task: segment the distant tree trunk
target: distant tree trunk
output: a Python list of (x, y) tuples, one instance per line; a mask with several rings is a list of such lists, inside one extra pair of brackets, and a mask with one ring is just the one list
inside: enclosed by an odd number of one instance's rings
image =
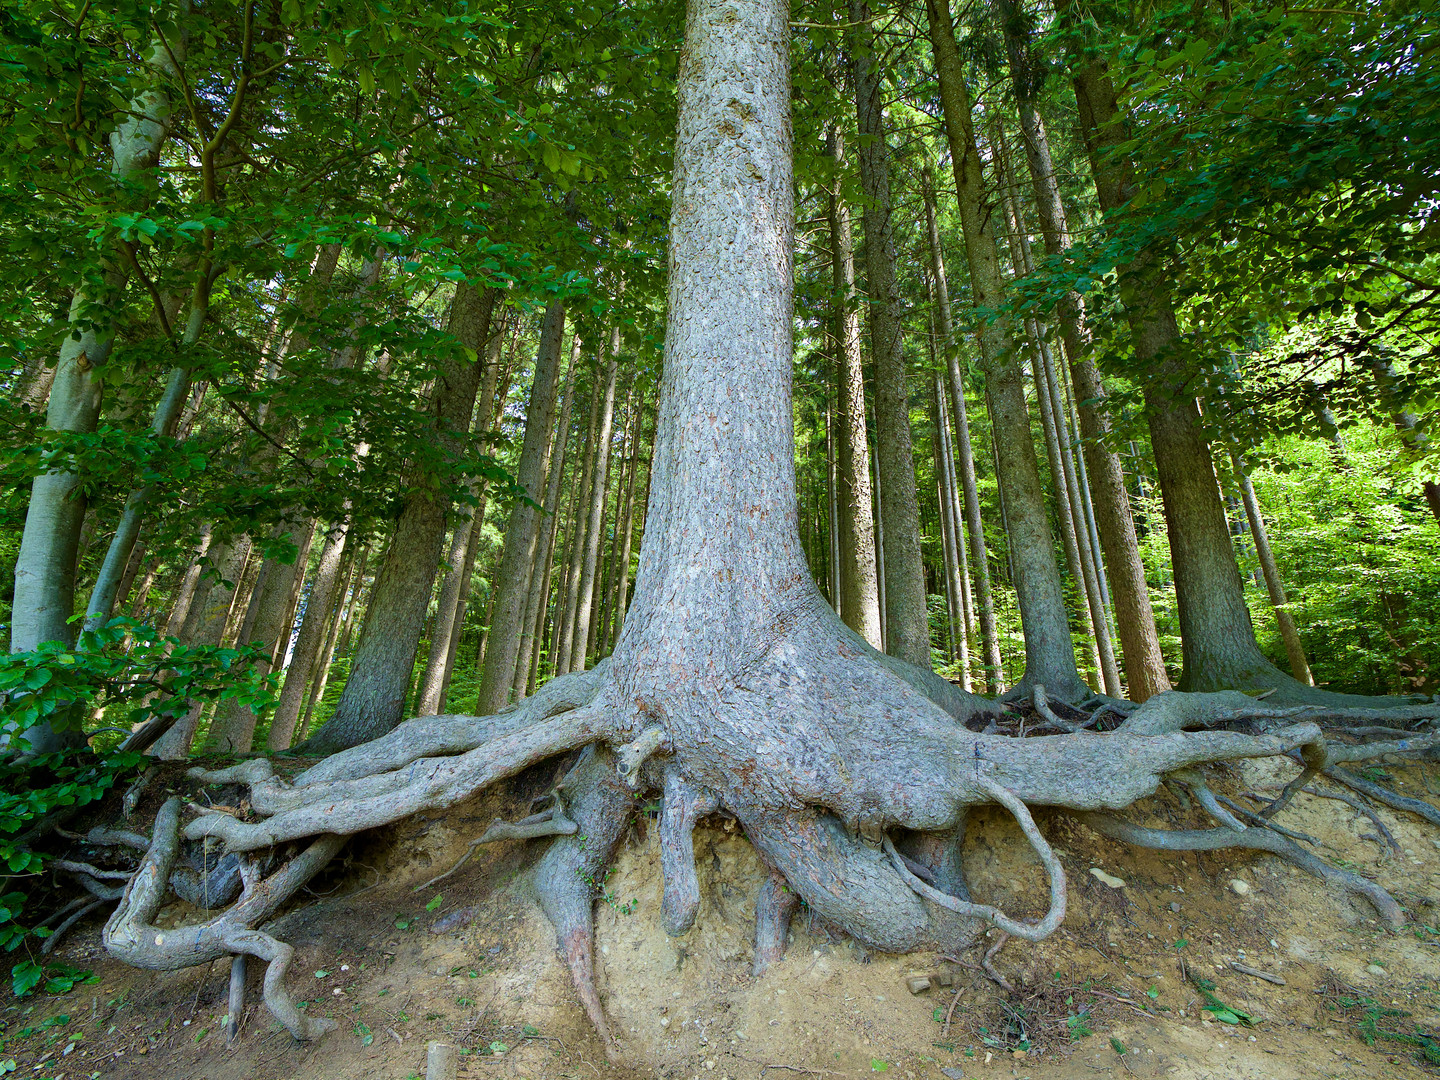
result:
[[(477, 506), (458, 507), (459, 519), (454, 529), (446, 561), (447, 570), (441, 589), (431, 636), (431, 646), (419, 688), (417, 716), (434, 715), (440, 711), (455, 656), (453, 644), (463, 615), (473, 565), (476, 530), (483, 526), (486, 482), (476, 477), (470, 484), (471, 497), (477, 499)], [(490, 432), (496, 407), (496, 391), (501, 378), (500, 361), (501, 328), (492, 324), (488, 341), (471, 343), (486, 360), (477, 397), (476, 416), (473, 427), (476, 437), (482, 437)], [(491, 322), (498, 324), (501, 320), (496, 316)]]
[[(1398, 399), (1394, 368), (1385, 357), (1375, 356), (1368, 362), (1374, 376), (1384, 405), (1391, 417), (1407, 456), (1412, 458), (1423, 452), (1429, 441), (1428, 436), (1417, 429), (1418, 421), (1415, 414), (1405, 409)], [(1426, 479), (1423, 483), (1423, 491), (1432, 515), (1440, 522), (1440, 484)]]
[[(1106, 391), (1093, 360), (1088, 355), (1089, 336), (1081, 295), (1070, 291), (1058, 306), (1062, 342), (1073, 382), (1083, 438), (1082, 448), (1096, 522), (1115, 610), (1129, 697), (1137, 703), (1171, 687), (1159, 643), (1120, 460), (1114, 449), (1106, 407)], [(1027, 34), (1017, 18), (1021, 6), (1013, 0), (999, 0), (1026, 154), (1047, 254), (1060, 255), (1071, 245), (1068, 223), (1042, 117), (1036, 104), (1040, 81)]]
[(960, 664), (962, 689), (971, 691), (971, 677), (969, 667), (969, 612), (963, 596), (962, 574), (963, 542), (960, 538), (960, 531), (953, 471), (949, 468), (950, 446), (942, 375), (937, 371), (933, 381), (932, 398), (932, 413), (935, 430), (935, 458), (942, 541), (942, 552), (947, 588), (947, 599), (953, 646), (952, 658)]
[(589, 499), (596, 459), (596, 435), (602, 394), (598, 379), (598, 366), (590, 397), (590, 414), (584, 440), (585, 452), (580, 475), (572, 498), (570, 534), (567, 541), (568, 554), (565, 565), (563, 610), (560, 614), (560, 624), (553, 671), (557, 674), (568, 673), (575, 633), (580, 591), (580, 579), (586, 545)]
[[(215, 574), (203, 580), (180, 635), (181, 643), (188, 646), (219, 646), (234, 605), (236, 587), (251, 552), (251, 541), (244, 535), (222, 543), (212, 552), (211, 561)], [(151, 754), (164, 760), (182, 760), (188, 756), (204, 707), (204, 702), (193, 704), (187, 714), (157, 740), (150, 750)]]
[(835, 187), (827, 192), (832, 278), (831, 316), (836, 347), (837, 415), (837, 493), (840, 559), (838, 569), (841, 618), (875, 648), (883, 647), (866, 417), (859, 317), (849, 209), (840, 187), (845, 161), (843, 134), (837, 125), (827, 132), (827, 152), (836, 167)]
[(1232, 455), (1232, 463), (1267, 591), (1276, 614), (1276, 619), (1293, 674), (1297, 680), (1313, 686), (1314, 681), (1297, 627), (1288, 608), (1288, 600), (1270, 544), (1258, 501), (1244, 463), (1238, 456)]
[[(344, 690), (330, 721), (304, 744), (309, 752), (329, 753), (370, 740), (392, 729), (401, 719), (445, 535), (448, 500), (440, 499), (423, 476), (417, 476), (397, 522), (393, 539), (373, 588), (366, 622)], [(449, 451), (457, 450), (468, 428), (479, 383), (479, 363), (453, 353), (448, 354), (432, 397), (435, 436)], [(451, 332), (462, 343), (484, 342), (495, 303), (495, 292), (461, 284), (452, 303)]]
[(547, 604), (561, 483), (565, 469), (570, 420), (572, 415), (575, 380), (580, 363), (581, 341), (578, 332), (572, 336), (572, 349), (559, 418), (548, 449), (543, 518), (540, 524), (540, 535), (527, 596), (513, 689), (516, 699), (525, 697), (529, 689), (533, 657), (537, 654)]
[(345, 580), (339, 595), (339, 599), (325, 647), (318, 661), (314, 677), (308, 693), (303, 717), (293, 738), (303, 740), (308, 732), (315, 708), (324, 696), (331, 667), (343, 634), (347, 630), (358, 599), (369, 551), (367, 546), (362, 548), (358, 556), (350, 560), (350, 565), (345, 571)]
[[(1061, 533), (1071, 577), (1081, 595), (1080, 623), (1091, 647), (1092, 661), (1102, 690), (1113, 697), (1123, 696), (1098, 579), (1086, 532), (1083, 508), (1077, 487), (1064, 411), (1054, 384), (1053, 366), (1045, 337), (1046, 328), (1037, 319), (1026, 319), (1032, 370), (1054, 489)], [(1033, 270), (1028, 240), (1013, 191), (1004, 146), (997, 137), (997, 161), (1013, 271), (1017, 280)], [(996, 134), (1003, 134), (996, 123)]]
[(581, 567), (576, 623), (568, 665), (570, 671), (585, 670), (594, 608), (594, 595), (608, 490), (609, 467), (618, 363), (619, 334), (618, 326), (614, 332), (601, 400), (601, 408), (596, 438), (595, 467), (590, 490), (590, 501), (584, 557)]
[(347, 522), (339, 522), (326, 535), (306, 605), (305, 614), (275, 710), (272, 716), (267, 741), (269, 750), (284, 750), (289, 748), (309, 683), (330, 630), (349, 527)]
[(606, 588), (606, 600), (600, 626), (598, 651), (609, 652), (619, 628), (616, 616), (620, 601), (617, 595), (620, 587), (622, 563), (628, 564), (630, 546), (628, 533), (632, 523), (636, 476), (639, 470), (639, 441), (644, 410), (644, 391), (632, 383), (629, 400), (627, 431), (624, 439), (625, 461), (621, 484), (617, 486), (616, 521)]
[(865, 238), (869, 327), (875, 371), (876, 454), (883, 495), (881, 506), (884, 540), (883, 560), (886, 651), (898, 658), (927, 669), (931, 664), (928, 610), (920, 541), (919, 513), (902, 337), (902, 304), (895, 276), (896, 252), (892, 218), (889, 152), (886, 141), (881, 96), (881, 82), (867, 0), (849, 0), (850, 26), (847, 31), (858, 118), (860, 177), (865, 196), (862, 219)]
[[(630, 576), (630, 563), (633, 546), (633, 537), (636, 520), (635, 508), (638, 504), (642, 518), (642, 528), (644, 511), (648, 501), (650, 471), (647, 458), (647, 475), (646, 490), (637, 503), (634, 492), (636, 475), (640, 465), (642, 447), (645, 441), (643, 437), (643, 422), (645, 400), (643, 393), (640, 402), (641, 425), (635, 449), (635, 468), (631, 473), (623, 530), (623, 539), (619, 557), (620, 565), (615, 608), (610, 643), (612, 650), (622, 631), (629, 600)], [(653, 423), (649, 443), (653, 448), (654, 430)]]
[[(1077, 702), (1090, 694), (1076, 668), (1057, 564), (1042, 491), (1017, 354), (1006, 319), (991, 316), (980, 326), (978, 337), (986, 371), (1000, 486), (1004, 499), (1009, 546), (1026, 647), (1026, 665), (1021, 689), (1043, 684), (1053, 699)], [(927, 0), (927, 11), (970, 271), (972, 301), (978, 311), (992, 311), (1000, 306), (1004, 295), (995, 236), (996, 206), (987, 204), (968, 94), (947, 0)]]
[[(530, 502), (516, 500), (507, 525), (500, 567), (495, 580), (483, 675), (476, 709), (482, 715), (494, 714), (507, 703), (514, 681), (518, 650), (540, 522), (538, 509)], [(532, 501), (543, 497), (545, 457), (552, 435), (560, 361), (565, 325), (565, 304), (557, 299), (547, 307), (537, 352), (517, 479)]]

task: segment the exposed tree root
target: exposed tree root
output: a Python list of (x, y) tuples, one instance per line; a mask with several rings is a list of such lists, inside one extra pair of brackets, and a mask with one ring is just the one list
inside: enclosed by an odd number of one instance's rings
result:
[(1366, 899), (1393, 930), (1404, 924), (1404, 914), (1398, 903), (1379, 885), (1358, 875), (1334, 866), (1305, 851), (1287, 837), (1266, 829), (1255, 828), (1239, 833), (1227, 828), (1203, 830), (1161, 830), (1142, 827), (1104, 813), (1075, 813), (1076, 817), (1093, 830), (1111, 838), (1140, 847), (1173, 851), (1210, 851), (1228, 849), (1247, 849), (1267, 851), (1328, 882)]
[[(443, 877), (454, 873), (482, 842), (556, 836), (535, 870), (536, 887), (582, 1004), (611, 1056), (618, 1054), (595, 983), (593, 903), (614, 901), (604, 887), (607, 869), (641, 794), (659, 791), (664, 927), (677, 935), (693, 926), (700, 895), (691, 834), (700, 818), (719, 809), (734, 815), (772, 871), (757, 900), (754, 972), (760, 974), (783, 954), (791, 914), (803, 899), (814, 917), (879, 951), (964, 950), (991, 924), (1022, 940), (1041, 940), (1064, 920), (1065, 873), (1031, 817), (1029, 805), (1061, 806), (1105, 834), (1142, 846), (1176, 850), (1257, 849), (1273, 853), (1370, 901), (1392, 926), (1403, 918), (1397, 904), (1379, 886), (1327, 864), (1296, 845), (1306, 838), (1269, 821), (1295, 791), (1256, 813), (1214, 795), (1198, 765), (1285, 753), (1303, 758), (1306, 780), (1343, 759), (1427, 750), (1436, 736), (1385, 725), (1387, 742), (1327, 747), (1311, 706), (1278, 708), (1237, 693), (1157, 695), (1140, 706), (1105, 700), (1088, 720), (1068, 721), (1051, 707), (1043, 686), (1028, 691), (1042, 722), (1067, 733), (1025, 739), (973, 732), (957, 721), (994, 719), (998, 708), (874, 651), (835, 626), (829, 612), (810, 623), (798, 616), (727, 684), (636, 682), (633, 668), (596, 670), (555, 680), (518, 707), (493, 717), (429, 717), (408, 722), (369, 745), (337, 753), (286, 783), (264, 758), (191, 774), (204, 782), (245, 784), (253, 820), (196, 805), (198, 816), (181, 830), (178, 800), (166, 802), (151, 842), (128, 832), (91, 838), (146, 849), (145, 859), (106, 929), (106, 949), (139, 967), (176, 968), (238, 953), (267, 960), (265, 1004), (299, 1038), (315, 1037), (322, 1027), (297, 1012), (282, 985), (290, 947), (254, 929), (339, 849), (343, 836), (453, 804), (539, 761), (580, 749), (575, 765), (557, 787), (554, 806), (512, 824), (497, 820)], [(1038, 923), (1024, 922), (968, 898), (960, 856), (968, 808), (991, 802), (1007, 807), (1037, 853), (1051, 882), (1048, 911)], [(182, 891), (190, 880), (174, 866), (182, 837), (222, 844), (244, 884), (232, 908), (170, 942), (150, 924), (166, 885)], [(1184, 783), (1221, 829), (1159, 833), (1090, 811), (1123, 809), (1169, 778)], [(254, 853), (317, 837), (310, 848), (264, 879)], [(1425, 723), (1438, 711), (1431, 707), (1393, 711), (1398, 724)], [(1113, 733), (1088, 731), (1107, 710), (1126, 717)], [(1227, 722), (1249, 730), (1212, 730)], [(207, 855), (199, 869), (215, 873)]]
[(756, 977), (764, 976), (770, 965), (783, 958), (787, 943), (790, 920), (800, 901), (799, 895), (789, 888), (782, 874), (772, 870), (762, 884), (756, 900), (756, 921), (755, 944), (752, 973)]
[(107, 952), (130, 965), (158, 970), (174, 970), (210, 962), (223, 956), (244, 953), (267, 961), (263, 998), (273, 1015), (298, 1039), (316, 1038), (334, 1026), (334, 1021), (304, 1016), (285, 990), (283, 982), (294, 949), (255, 928), (317, 873), (342, 846), (345, 836), (324, 835), (269, 877), (261, 878), (254, 862), (249, 866), (242, 895), (232, 908), (209, 922), (169, 932), (153, 925), (153, 918), (163, 902), (170, 873), (179, 849), (179, 798), (171, 798), (157, 816), (151, 846), (104, 929), (103, 940)]
[(1323, 774), (1333, 780), (1393, 808), (1408, 811), (1433, 824), (1440, 825), (1440, 809), (1423, 800), (1400, 795), (1381, 785), (1365, 779), (1341, 768), (1326, 768)]

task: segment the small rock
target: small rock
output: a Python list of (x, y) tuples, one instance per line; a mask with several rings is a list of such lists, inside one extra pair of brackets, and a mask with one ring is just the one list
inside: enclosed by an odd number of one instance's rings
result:
[(662, 1028), (669, 1028), (671, 1021), (669, 1017), (662, 1017), (659, 1022)]
[(1230, 888), (1236, 895), (1243, 896), (1249, 895), (1253, 888), (1245, 881), (1237, 878), (1230, 881)]
[(1382, 977), (1388, 974), (1384, 968), (1377, 964), (1368, 964), (1365, 970), (1369, 975)]
[(1089, 872), (1091, 876), (1105, 885), (1113, 889), (1125, 888), (1126, 882), (1122, 879), (1111, 875), (1097, 867), (1092, 867)]
[(1174, 902), (1172, 901), (1169, 905), (1169, 910), (1173, 913), (1178, 913), (1181, 911), (1181, 907), (1178, 902)]
[(946, 1067), (941, 1069), (941, 1074), (950, 1080), (965, 1080), (965, 1074), (961, 1069), (952, 1067)]
[(907, 988), (912, 995), (917, 995), (930, 989), (932, 984), (930, 978), (926, 976), (911, 976), (906, 979), (906, 984)]
[(1012, 1050), (1012, 1057), (1016, 1059), (1024, 1059), (1027, 1055), (1027, 1051), (1021, 1049)]
[(436, 935), (459, 929), (469, 924), (474, 918), (477, 910), (476, 906), (467, 906), (456, 909), (436, 920), (429, 928), (429, 932)]

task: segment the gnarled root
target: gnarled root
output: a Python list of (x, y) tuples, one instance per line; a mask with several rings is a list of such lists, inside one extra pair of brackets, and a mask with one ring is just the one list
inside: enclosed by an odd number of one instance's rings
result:
[(1075, 813), (1075, 817), (1100, 834), (1138, 847), (1174, 851), (1210, 851), (1235, 848), (1267, 851), (1320, 878), (1368, 901), (1393, 930), (1404, 924), (1404, 914), (1397, 902), (1379, 885), (1351, 872), (1340, 869), (1305, 851), (1292, 840), (1268, 829), (1252, 828), (1239, 833), (1227, 828), (1200, 830), (1160, 830), (1143, 827), (1104, 813)]
[(787, 943), (790, 920), (800, 901), (799, 895), (789, 888), (782, 874), (772, 870), (762, 884), (756, 902), (755, 950), (752, 965), (752, 975), (759, 977), (764, 975), (771, 964), (783, 958)]
[(620, 1054), (609, 1028), (595, 985), (593, 957), (594, 935), (593, 907), (597, 894), (603, 894), (605, 870), (628, 826), (635, 801), (633, 793), (617, 775), (614, 756), (607, 748), (587, 747), (560, 787), (567, 792), (570, 815), (580, 829), (576, 834), (559, 838), (540, 860), (535, 873), (535, 885), (540, 904), (556, 931), (558, 943), (585, 1012), (593, 1024), (610, 1059), (616, 1060)]
[(151, 846), (104, 929), (103, 946), (115, 958), (133, 966), (159, 970), (178, 970), (238, 953), (253, 955), (268, 963), (263, 997), (270, 1010), (297, 1039), (313, 1039), (335, 1026), (333, 1021), (305, 1016), (296, 1007), (282, 984), (293, 953), (291, 947), (252, 927), (266, 919), (327, 864), (346, 839), (338, 835), (323, 835), (269, 877), (261, 877), (255, 864), (244, 867), (244, 891), (232, 908), (206, 923), (169, 930), (158, 929), (152, 921), (163, 900), (179, 846), (179, 798), (171, 798), (157, 816)]

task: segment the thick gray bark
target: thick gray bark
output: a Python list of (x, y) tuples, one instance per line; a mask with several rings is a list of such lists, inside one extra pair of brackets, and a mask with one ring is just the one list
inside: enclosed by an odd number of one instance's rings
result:
[[(351, 672), (331, 720), (304, 745), (313, 752), (327, 753), (367, 741), (392, 729), (401, 720), (445, 535), (448, 500), (439, 499), (423, 477), (418, 477), (395, 526), (395, 533), (372, 592), (365, 628), (358, 644)], [(449, 354), (432, 397), (435, 437), (451, 450), (456, 449), (468, 429), (479, 384), (479, 362), (471, 358)], [(462, 283), (452, 303), (451, 333), (474, 354), (476, 343), (485, 341), (495, 301), (494, 291)]]
[(867, 0), (850, 0), (850, 27), (846, 30), (858, 117), (860, 177), (865, 196), (862, 218), (865, 240), (869, 326), (875, 373), (876, 456), (883, 498), (880, 505), (884, 542), (881, 570), (884, 576), (885, 644), (887, 653), (918, 666), (929, 667), (931, 644), (920, 537), (919, 514), (903, 344), (903, 311), (895, 271), (897, 258), (892, 217), (889, 150), (886, 141), (880, 78)]
[(517, 481), (530, 498), (516, 502), (507, 525), (500, 567), (497, 575), (477, 712), (494, 713), (506, 704), (513, 686), (518, 651), (540, 523), (539, 500), (543, 499), (545, 455), (552, 436), (565, 318), (564, 302), (556, 300), (547, 307), (537, 353), (520, 459), (517, 471)]
[(836, 166), (835, 187), (826, 194), (831, 246), (832, 292), (831, 313), (836, 349), (837, 413), (837, 504), (839, 531), (839, 600), (843, 620), (876, 649), (883, 645), (871, 486), (858, 301), (855, 278), (850, 211), (840, 188), (845, 159), (842, 131), (833, 126), (827, 134), (827, 152)]
[[(1077, 671), (1025, 400), (1019, 357), (1006, 318), (989, 316), (981, 324), (977, 335), (987, 378), (987, 395), (991, 405), (998, 477), (1003, 499), (1012, 568), (1026, 645), (1025, 687), (1041, 684), (1059, 700), (1080, 700), (1090, 693)], [(996, 207), (986, 198), (969, 97), (947, 0), (927, 0), (927, 11), (969, 265), (972, 302), (978, 312), (994, 312), (1004, 300), (995, 235)]]

